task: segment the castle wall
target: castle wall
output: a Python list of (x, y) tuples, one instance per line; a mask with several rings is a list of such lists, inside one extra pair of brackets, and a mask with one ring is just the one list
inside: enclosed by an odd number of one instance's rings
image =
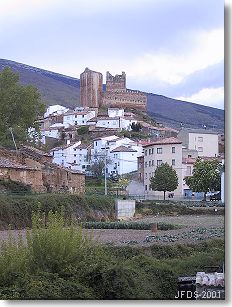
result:
[(86, 68), (84, 72), (80, 74), (80, 102), (82, 107), (96, 107), (98, 108), (102, 103), (102, 90), (103, 78), (102, 74), (98, 72), (92, 71), (90, 69)]
[(105, 92), (103, 96), (103, 105), (105, 106), (112, 107), (133, 108), (139, 109), (142, 110), (146, 110), (147, 100), (147, 99), (146, 95), (138, 91), (135, 91), (127, 90), (125, 91)]

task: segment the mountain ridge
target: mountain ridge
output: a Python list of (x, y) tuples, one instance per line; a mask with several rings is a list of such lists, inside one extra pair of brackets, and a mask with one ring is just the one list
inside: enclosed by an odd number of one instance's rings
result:
[[(166, 96), (157, 94), (144, 92), (147, 96), (147, 113), (157, 121), (161, 122), (175, 128), (181, 127), (180, 125), (191, 128), (199, 128), (205, 125), (210, 128), (220, 132), (224, 132), (224, 110), (188, 102), (167, 97)], [(19, 73), (21, 83), (25, 85), (31, 84), (37, 87), (41, 94), (43, 101), (48, 105), (60, 104), (66, 107), (73, 108), (80, 105), (80, 101), (79, 97), (80, 93), (80, 79), (57, 73), (18, 62), (5, 59), (0, 59), (0, 70), (8, 66), (15, 72)], [(103, 85), (103, 90), (105, 89), (105, 85)]]

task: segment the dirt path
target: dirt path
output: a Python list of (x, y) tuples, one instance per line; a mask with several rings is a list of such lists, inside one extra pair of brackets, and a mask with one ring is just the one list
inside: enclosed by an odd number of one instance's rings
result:
[[(174, 224), (184, 225), (183, 229), (167, 230), (168, 231), (159, 230), (155, 233), (150, 230), (113, 229), (107, 229), (83, 230), (86, 234), (96, 240), (100, 243), (117, 245), (122, 246), (128, 245), (135, 246), (148, 246), (151, 244), (171, 244), (190, 243), (194, 243), (213, 238), (224, 238), (224, 217), (220, 215), (203, 215), (199, 216), (193, 215), (188, 215), (184, 216), (162, 216), (156, 217), (154, 216), (140, 219), (140, 221)], [(25, 241), (26, 236), (26, 230), (11, 230), (9, 231), (0, 231), (0, 242), (6, 240), (7, 240), (9, 233), (12, 237), (17, 239), (18, 235), (21, 234)]]

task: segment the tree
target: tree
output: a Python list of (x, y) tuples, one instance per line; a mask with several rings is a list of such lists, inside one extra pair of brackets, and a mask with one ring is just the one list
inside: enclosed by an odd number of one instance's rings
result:
[(142, 127), (140, 123), (136, 123), (132, 122), (131, 126), (131, 130), (134, 132), (141, 132), (139, 131), (143, 128)]
[(203, 160), (199, 158), (195, 163), (194, 165), (193, 172), (192, 176), (186, 177), (185, 180), (188, 186), (195, 192), (204, 192), (204, 199), (202, 200), (206, 200), (206, 193), (209, 191), (216, 191), (220, 190), (220, 183), (221, 177), (220, 175), (222, 167), (219, 161), (216, 159), (208, 161), (207, 160)]
[(163, 191), (164, 193), (164, 201), (165, 199), (165, 194), (168, 190), (170, 192), (175, 190), (177, 188), (178, 184), (178, 177), (176, 171), (167, 163), (162, 163), (161, 166), (157, 167), (157, 168), (154, 175), (150, 180), (152, 190), (157, 191)]
[(0, 74), (0, 144), (7, 147), (13, 147), (13, 143), (11, 135), (12, 130), (16, 143), (16, 144), (25, 142), (29, 139), (28, 130), (30, 127), (34, 131), (35, 137), (39, 132), (39, 127), (36, 121), (45, 111), (45, 106), (42, 102), (40, 98), (40, 94), (36, 88), (30, 85), (26, 86), (19, 84), (19, 75), (15, 73), (9, 68), (5, 68)]
[(111, 159), (107, 157), (106, 156), (106, 160), (104, 156), (106, 154), (103, 152), (95, 156), (94, 162), (91, 164), (90, 169), (90, 170), (95, 177), (97, 178), (101, 178), (103, 176), (105, 167), (105, 161), (106, 163), (106, 167), (110, 164), (112, 163)]

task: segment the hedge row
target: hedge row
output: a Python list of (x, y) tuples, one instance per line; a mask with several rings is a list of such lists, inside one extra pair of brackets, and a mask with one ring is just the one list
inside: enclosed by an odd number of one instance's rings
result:
[[(137, 222), (85, 222), (81, 224), (83, 228), (94, 229), (126, 229), (145, 230), (150, 230), (152, 226), (155, 223)], [(182, 227), (181, 225), (170, 224), (162, 223), (158, 223), (157, 225), (157, 229), (160, 230), (165, 230), (178, 229)]]
[(137, 202), (136, 205), (136, 209), (137, 213), (139, 213), (143, 215), (158, 215), (156, 214), (165, 215), (199, 215), (204, 214), (223, 215), (224, 213), (224, 206), (219, 208), (215, 211), (215, 203), (214, 206), (206, 207), (202, 205), (203, 206), (196, 206), (195, 203), (189, 202), (176, 202), (166, 201), (168, 202), (163, 201), (159, 201), (153, 200), (155, 201), (149, 201)]
[(86, 221), (108, 219), (113, 216), (114, 201), (112, 198), (101, 196), (86, 196), (82, 197), (72, 194), (37, 194), (39, 195), (15, 196), (0, 195), (0, 229), (17, 229), (31, 227), (31, 220), (32, 212), (45, 212), (47, 215), (49, 211), (56, 212), (64, 211), (64, 214), (67, 220), (75, 219), (86, 220)]

